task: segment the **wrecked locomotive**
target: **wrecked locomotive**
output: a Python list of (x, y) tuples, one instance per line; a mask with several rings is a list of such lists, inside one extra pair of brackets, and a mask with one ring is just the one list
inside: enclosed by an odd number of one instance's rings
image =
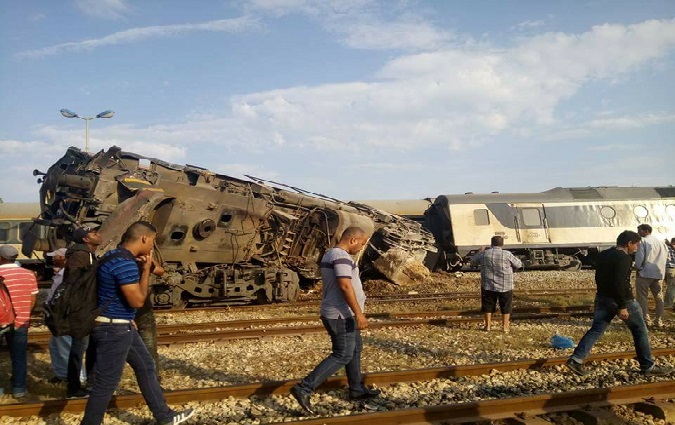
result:
[(295, 192), (275, 187), (260, 179), (240, 180), (197, 167), (176, 165), (126, 152), (116, 147), (92, 155), (73, 147), (45, 173), (35, 170), (34, 175), (41, 175), (40, 202), (41, 211), (33, 227), (24, 237), (22, 250), (26, 255), (67, 245), (73, 228), (79, 226), (98, 227), (105, 243), (99, 247), (99, 254), (115, 247), (127, 225), (141, 219), (152, 222), (158, 230), (155, 255), (167, 272), (152, 284), (152, 301), (155, 307), (179, 307), (204, 304), (291, 301), (297, 298), (301, 282), (312, 282), (320, 279), (319, 261), (326, 248), (335, 243), (343, 231), (350, 226), (359, 226), (372, 235), (369, 244), (359, 260), (364, 270), (376, 270), (395, 283), (407, 282), (428, 272), (426, 265), (433, 265), (437, 255), (434, 238), (416, 222), (357, 203), (348, 203), (293, 188)]

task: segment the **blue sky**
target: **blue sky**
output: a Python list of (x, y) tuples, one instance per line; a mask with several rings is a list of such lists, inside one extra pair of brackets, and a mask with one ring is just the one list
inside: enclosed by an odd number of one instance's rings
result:
[(90, 121), (92, 151), (118, 145), (125, 150), (172, 162), (196, 165), (240, 178), (245, 174), (270, 179), (342, 199), (403, 199), (469, 192), (536, 192), (559, 186), (641, 185), (673, 185), (675, 148), (675, 2), (670, 0), (508, 1), (243, 0), (237, 1), (110, 0), (16, 1), (0, 0), (0, 177), (4, 183), (0, 195), (6, 202), (38, 201), (38, 187), (31, 172), (34, 168), (45, 170), (71, 146), (84, 147), (84, 120), (62, 118), (58, 111), (65, 107), (87, 117), (111, 108), (115, 117)]

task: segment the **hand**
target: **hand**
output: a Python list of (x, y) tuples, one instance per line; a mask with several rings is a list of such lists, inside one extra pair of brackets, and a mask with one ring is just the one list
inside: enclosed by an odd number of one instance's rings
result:
[(481, 246), (478, 251), (479, 252), (481, 252), (485, 250), (486, 248), (485, 246)]
[(364, 314), (360, 313), (356, 315), (356, 321), (357, 329), (362, 330), (363, 330), (367, 329), (368, 325), (367, 319), (366, 318)]
[(618, 315), (619, 318), (624, 321), (628, 320), (629, 316), (628, 310), (625, 308), (619, 310)]
[(142, 270), (149, 273), (153, 264), (153, 250), (151, 250), (148, 254), (143, 256), (139, 256), (138, 259), (141, 263)]

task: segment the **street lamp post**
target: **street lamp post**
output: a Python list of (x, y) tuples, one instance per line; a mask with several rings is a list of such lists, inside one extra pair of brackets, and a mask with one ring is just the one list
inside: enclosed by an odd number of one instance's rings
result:
[(85, 152), (89, 152), (89, 121), (98, 118), (111, 118), (114, 116), (115, 112), (111, 110), (107, 110), (100, 113), (95, 116), (91, 117), (83, 117), (72, 111), (67, 109), (61, 109), (60, 112), (64, 117), (69, 118), (79, 118), (85, 120)]

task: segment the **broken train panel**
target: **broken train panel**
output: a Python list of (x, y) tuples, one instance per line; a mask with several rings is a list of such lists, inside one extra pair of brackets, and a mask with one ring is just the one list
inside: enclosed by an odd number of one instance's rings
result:
[[(148, 220), (157, 227), (158, 233), (155, 254), (167, 271), (152, 284), (153, 304), (166, 307), (219, 302), (286, 301), (297, 299), (300, 281), (314, 281), (320, 279), (319, 261), (326, 248), (332, 245), (347, 227), (358, 226), (373, 236), (360, 261), (366, 269), (372, 266), (396, 283), (407, 283), (422, 276), (419, 272), (422, 263), (435, 261), (436, 248), (431, 234), (422, 230), (420, 224), (359, 204), (348, 204), (318, 195), (279, 189), (260, 180), (244, 181), (193, 166), (179, 166), (112, 148), (91, 155), (71, 147), (44, 175), (40, 191), (41, 213), (35, 224), (48, 227), (47, 238), (40, 238), (36, 230), (24, 242), (24, 250), (45, 250), (69, 240), (72, 230), (78, 226), (99, 227), (105, 243), (98, 250), (104, 252), (116, 246), (127, 226), (137, 220)], [(393, 258), (386, 258), (389, 251), (397, 253)]]

